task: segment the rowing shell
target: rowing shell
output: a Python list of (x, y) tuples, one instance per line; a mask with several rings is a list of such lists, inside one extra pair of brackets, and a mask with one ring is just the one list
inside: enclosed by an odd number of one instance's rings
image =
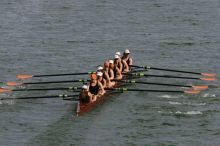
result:
[[(88, 112), (94, 108), (98, 105), (103, 103), (104, 101), (110, 97), (111, 97), (111, 94), (118, 92), (116, 91), (110, 90), (112, 91), (106, 91), (106, 92), (103, 96), (97, 97), (97, 100), (91, 103), (81, 103), (79, 100), (77, 103), (76, 116), (80, 116), (83, 115), (83, 114)], [(125, 83), (117, 82), (116, 83), (113, 88), (117, 88), (121, 87), (125, 85)], [(123, 76), (123, 79), (128, 79), (131, 77), (129, 76)]]

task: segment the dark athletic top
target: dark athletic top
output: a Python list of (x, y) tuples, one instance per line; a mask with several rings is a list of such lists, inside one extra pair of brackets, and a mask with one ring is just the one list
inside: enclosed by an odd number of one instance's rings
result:
[(98, 81), (97, 84), (94, 86), (90, 85), (92, 84), (90, 82), (89, 92), (95, 95), (97, 95), (99, 91), (99, 87), (100, 88), (98, 84)]

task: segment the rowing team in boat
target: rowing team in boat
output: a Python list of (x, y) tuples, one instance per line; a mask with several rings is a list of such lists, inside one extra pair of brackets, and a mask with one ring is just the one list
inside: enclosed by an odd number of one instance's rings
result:
[(90, 103), (96, 101), (97, 99), (105, 94), (105, 88), (113, 88), (115, 84), (115, 80), (121, 80), (123, 75), (122, 74), (130, 71), (130, 65), (132, 65), (132, 59), (130, 53), (131, 52), (127, 49), (126, 49), (123, 54), (122, 57), (120, 52), (116, 52), (115, 57), (114, 55), (114, 60), (105, 60), (103, 68), (102, 66), (98, 66), (97, 72), (90, 75), (91, 80), (90, 81), (88, 85), (83, 85), (80, 94), (80, 101), (83, 103)]

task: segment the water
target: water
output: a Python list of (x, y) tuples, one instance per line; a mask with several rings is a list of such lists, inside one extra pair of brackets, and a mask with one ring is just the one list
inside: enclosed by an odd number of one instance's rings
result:
[[(138, 0), (134, 1), (124, 0), (119, 1), (73, 0), (54, 1), (40, 0), (0, 0), (0, 59), (1, 63), (0, 70), (1, 74), (0, 81), (14, 81), (16, 75), (23, 73), (35, 74), (81, 72), (93, 70), (107, 58), (112, 58), (115, 51), (122, 51), (126, 48), (130, 48), (135, 64), (142, 65), (147, 64), (157, 67), (164, 67), (178, 69), (187, 69), (193, 71), (203, 71), (220, 73), (219, 68), (220, 24), (219, 20), (220, 12), (219, 8), (220, 4), (218, 0), (207, 1), (203, 0), (181, 0), (177, 1), (171, 0), (162, 1), (156, 0)], [(219, 98), (219, 81), (212, 83), (206, 83), (198, 81), (150, 78), (145, 80), (156, 82), (176, 83), (185, 84), (214, 84), (218, 88), (212, 88), (198, 95), (168, 94), (154, 93), (128, 92), (115, 96), (83, 117), (74, 117), (75, 103), (70, 101), (64, 101), (60, 99), (48, 99), (0, 101), (0, 146), (12, 146), (39, 145), (43, 146), (97, 145), (191, 145), (216, 145), (220, 143), (219, 137), (220, 133), (219, 128), (220, 113)], [(44, 92), (14, 93), (1, 95), (1, 97), (14, 97), (38, 95), (48, 95), (62, 93), (62, 91), (52, 92)], [(138, 85), (133, 88), (172, 89), (180, 89), (168, 87)], [(34, 79), (30, 81), (69, 79), (82, 78), (78, 77), (65, 77)], [(162, 74), (165, 72), (150, 71), (151, 74)], [(54, 87), (59, 85), (51, 85)]]

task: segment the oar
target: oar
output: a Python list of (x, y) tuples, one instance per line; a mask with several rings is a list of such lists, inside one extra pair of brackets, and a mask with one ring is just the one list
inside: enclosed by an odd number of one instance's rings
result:
[(154, 75), (150, 74), (138, 73), (126, 73), (129, 75), (141, 77), (156, 77), (167, 78), (171, 78), (186, 79), (200, 80), (207, 81), (214, 81), (217, 79), (213, 77), (211, 78), (204, 78), (190, 77), (184, 77), (178, 76), (164, 75)]
[(77, 80), (69, 80), (55, 81), (40, 82), (28, 82), (24, 83), (18, 82), (6, 82), (5, 84), (8, 86), (15, 86), (26, 85), (41, 84), (46, 84), (61, 83), (69, 83), (80, 82), (84, 83), (89, 81), (91, 80), (85, 79), (79, 79)]
[(63, 76), (78, 75), (85, 75), (95, 73), (97, 72), (92, 71), (90, 72), (86, 72), (76, 73), (72, 73), (58, 74), (48, 74), (36, 75), (22, 74), (15, 76), (19, 79), (27, 79), (35, 77), (44, 77), (59, 76)]
[(7, 100), (22, 99), (31, 99), (46, 98), (63, 98), (64, 99), (70, 97), (72, 98), (76, 96), (80, 96), (78, 95), (74, 95), (61, 94), (59, 95), (42, 96), (37, 96), (23, 97), (9, 98), (10, 97), (4, 98), (0, 98), (0, 100)]
[(129, 66), (139, 68), (150, 69), (157, 70), (168, 71), (175, 72), (184, 73), (195, 74), (204, 76), (215, 77), (216, 75), (216, 73), (203, 73), (197, 72), (187, 71), (177, 70), (171, 69), (159, 68), (148, 66), (143, 66), (131, 65)]
[(114, 80), (118, 82), (131, 83), (144, 84), (157, 85), (168, 86), (183, 87), (187, 87), (192, 88), (196, 90), (204, 90), (208, 88), (208, 86), (206, 85), (195, 85), (197, 86), (190, 85), (186, 85), (174, 84), (162, 83), (148, 82), (139, 81), (131, 80)]
[[(79, 101), (79, 97), (78, 99), (71, 97), (69, 98), (63, 98), (63, 100), (75, 101)], [(78, 94), (78, 96), (79, 96), (79, 95)]]
[(136, 91), (151, 92), (159, 92), (174, 93), (179, 93), (194, 94), (198, 94), (202, 91), (196, 90), (184, 90), (186, 91), (178, 90), (157, 90), (143, 89), (135, 89), (121, 88), (106, 88), (105, 90), (122, 91), (120, 92), (129, 91)]
[(65, 88), (39, 88), (25, 89), (12, 89), (4, 88), (0, 88), (0, 93), (5, 93), (15, 91), (40, 91), (55, 90), (68, 90), (74, 92), (79, 92), (78, 88), (79, 89), (83, 89), (80, 87), (69, 87)]

